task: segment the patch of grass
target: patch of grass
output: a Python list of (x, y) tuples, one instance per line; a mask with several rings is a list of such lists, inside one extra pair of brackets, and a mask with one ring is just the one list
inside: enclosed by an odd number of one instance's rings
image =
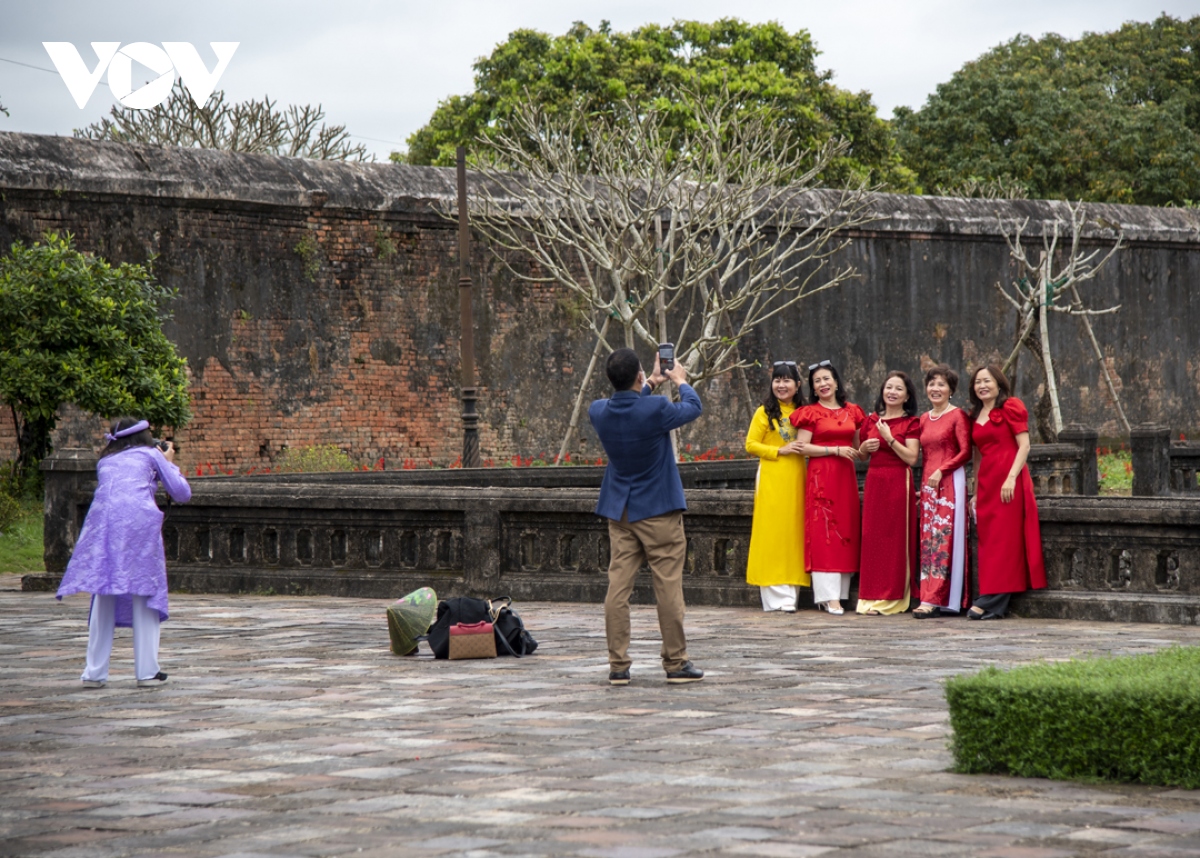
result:
[(1101, 495), (1117, 495), (1130, 496), (1132, 492), (1133, 473), (1131, 453), (1127, 450), (1113, 450), (1106, 448), (1101, 448), (1098, 452), (1097, 458), (1099, 475), (1099, 491)]
[(989, 668), (978, 674), (955, 677), (946, 682), (956, 772), (969, 773), (997, 773), (1022, 777), (1131, 782), (1200, 789), (1200, 654), (1200, 647), (1174, 647), (1148, 655), (1083, 660), (1026, 666), (1007, 671)]
[(34, 500), (23, 500), (18, 502), (18, 512), (12, 522), (0, 531), (0, 574), (39, 572), (44, 571), (43, 552), (43, 511), (41, 502)]

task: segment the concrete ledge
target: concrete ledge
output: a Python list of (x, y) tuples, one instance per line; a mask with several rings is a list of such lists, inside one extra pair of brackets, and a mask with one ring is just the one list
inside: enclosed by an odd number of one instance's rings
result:
[[(534, 575), (506, 576), (489, 592), (471, 585), (464, 576), (443, 570), (391, 571), (375, 573), (358, 571), (336, 572), (308, 569), (278, 570), (251, 569), (237, 570), (196, 567), (176, 568), (169, 571), (169, 588), (172, 593), (302, 596), (327, 596), (361, 598), (396, 599), (421, 587), (432, 587), (441, 598), (456, 596), (509, 596), (523, 602), (543, 600), (547, 592), (557, 593), (559, 601), (601, 604), (607, 589), (607, 577), (598, 573), (590, 582), (575, 578), (553, 581)], [(688, 605), (750, 607), (759, 606), (758, 588), (746, 585), (740, 577), (735, 576), (725, 581), (685, 581), (684, 592)], [(22, 576), (22, 592), (56, 592), (63, 576), (51, 573), (35, 573)], [(642, 572), (630, 600), (635, 604), (655, 604), (650, 575)], [(803, 591), (799, 601), (800, 608), (812, 607), (811, 591)]]
[(1014, 597), (1012, 608), (1014, 613), (1022, 617), (1045, 619), (1089, 620), (1103, 622), (1131, 622), (1188, 625), (1200, 625), (1200, 597), (1172, 593), (1152, 594), (1140, 592), (1086, 591), (1075, 592), (1046, 590), (1030, 592)]

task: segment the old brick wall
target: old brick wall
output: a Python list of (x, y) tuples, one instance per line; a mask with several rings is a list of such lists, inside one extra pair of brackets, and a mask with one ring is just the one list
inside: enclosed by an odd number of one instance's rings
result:
[[(159, 279), (180, 291), (167, 332), (190, 362), (195, 420), (175, 433), (184, 465), (239, 469), (269, 465), (283, 447), (336, 443), (360, 463), (451, 463), (460, 452), (457, 259), (454, 227), (432, 208), (453, 199), (453, 171), (388, 165), (350, 165), (195, 150), (176, 150), (0, 133), (0, 247), (53, 230), (72, 232), (79, 247), (117, 261), (153, 261)], [(992, 285), (1010, 273), (995, 215), (1047, 220), (1056, 209), (1043, 201), (1005, 203), (882, 196), (876, 205), (880, 220), (858, 233), (842, 257), (863, 272), (859, 281), (814, 297), (765, 327), (745, 344), (744, 353), (757, 359), (835, 360), (855, 399), (869, 407), (883, 373), (894, 367), (916, 374), (932, 360), (963, 367), (1008, 352), (1015, 315)], [(1186, 431), (1200, 423), (1200, 216), (1186, 211), (1104, 206), (1098, 212), (1125, 225), (1130, 245), (1086, 294), (1094, 306), (1122, 303), (1121, 313), (1096, 320), (1133, 423), (1152, 419)], [(567, 423), (575, 379), (585, 370), (591, 347), (560, 290), (515, 281), (477, 245), (473, 261), (483, 457), (497, 460), (554, 451)], [(1051, 322), (1066, 416), (1118, 435), (1119, 429), (1077, 320), (1056, 316)], [(684, 443), (740, 449), (748, 412), (735, 379), (722, 379), (702, 392), (707, 414), (685, 432)], [(56, 440), (57, 447), (95, 444), (99, 421), (67, 410)], [(572, 445), (577, 459), (600, 453), (586, 424)], [(0, 419), (0, 458), (12, 455), (12, 426)], [(1037, 393), (1024, 358), (1018, 392), (1030, 401)], [(749, 374), (754, 400), (767, 392), (762, 371)], [(1096, 247), (1110, 239), (1098, 227), (1089, 240)], [(606, 382), (597, 377), (593, 392), (603, 395)]]

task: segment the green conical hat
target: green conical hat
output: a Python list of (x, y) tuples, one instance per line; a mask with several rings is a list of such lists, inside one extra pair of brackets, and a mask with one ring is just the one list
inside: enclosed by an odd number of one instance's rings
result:
[(427, 633), (434, 620), (438, 600), (433, 588), (426, 587), (416, 590), (387, 608), (388, 623), (392, 653), (398, 655), (410, 655), (418, 650), (417, 638)]

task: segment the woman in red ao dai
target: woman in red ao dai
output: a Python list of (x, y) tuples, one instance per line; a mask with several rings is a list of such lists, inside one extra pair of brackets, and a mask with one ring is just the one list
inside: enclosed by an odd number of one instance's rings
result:
[(1000, 619), (1007, 610), (1012, 593), (1047, 587), (1037, 509), (1031, 478), (1025, 463), (1029, 450), (1028, 413), (1022, 402), (1011, 395), (1011, 386), (999, 367), (990, 365), (974, 371), (970, 392), (972, 404), (972, 439), (975, 449), (976, 492), (970, 503), (977, 522), (979, 595), (967, 615), (971, 619)]
[(805, 508), (805, 558), (812, 582), (814, 602), (818, 608), (836, 615), (844, 614), (840, 600), (848, 598), (851, 576), (858, 571), (860, 550), (860, 510), (855, 462), (858, 457), (859, 430), (866, 416), (860, 407), (847, 401), (836, 369), (828, 360), (809, 366), (810, 405), (795, 410), (788, 419), (796, 429), (802, 454), (808, 457)]
[(917, 527), (918, 515), (912, 469), (919, 456), (920, 421), (916, 416), (916, 391), (910, 377), (900, 370), (888, 374), (877, 398), (874, 412), (865, 420), (859, 452), (870, 461), (864, 492), (863, 504), (858, 613), (870, 616), (901, 613), (908, 609), (917, 571)]
[(921, 445), (923, 457), (920, 502), (920, 605), (912, 614), (917, 619), (940, 616), (943, 612), (956, 614), (967, 606), (969, 595), (967, 584), (967, 501), (965, 465), (971, 455), (970, 421), (966, 413), (951, 404), (950, 399), (957, 390), (958, 374), (944, 363), (930, 368), (925, 376), (925, 390), (932, 409), (921, 417)]

